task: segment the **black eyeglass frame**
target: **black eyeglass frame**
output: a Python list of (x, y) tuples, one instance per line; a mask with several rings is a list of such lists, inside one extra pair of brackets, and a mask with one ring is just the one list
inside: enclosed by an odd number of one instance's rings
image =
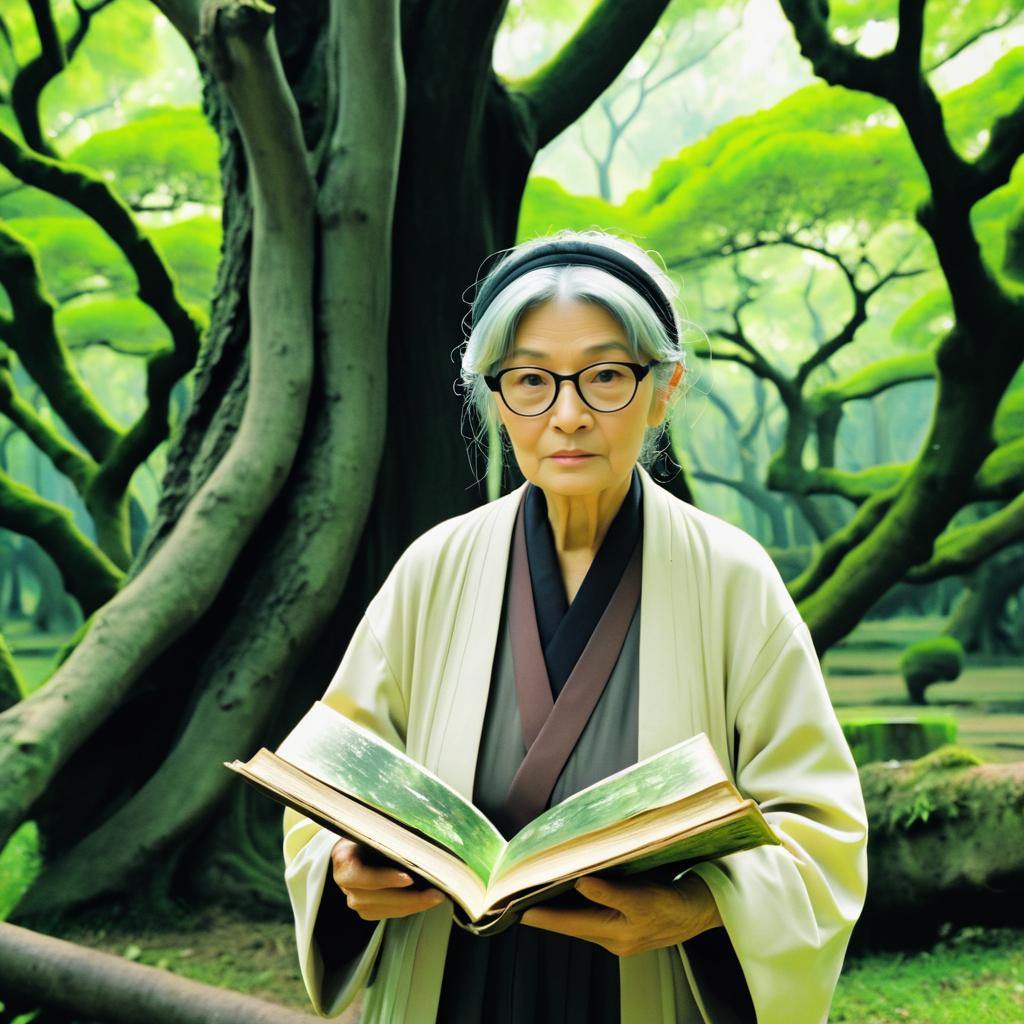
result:
[[(584, 367), (572, 374), (560, 374), (543, 367), (529, 365), (509, 367), (493, 375), (484, 375), (483, 379), (492, 392), (497, 392), (506, 406), (513, 414), (526, 417), (544, 415), (557, 401), (563, 381), (571, 381), (581, 401), (589, 408), (596, 412), (603, 413), (617, 412), (629, 406), (634, 399), (640, 384), (654, 366), (659, 365), (660, 361), (655, 360), (647, 364), (601, 360)], [(622, 405), (614, 409), (599, 409), (589, 403), (581, 391), (580, 378), (587, 370), (600, 365), (606, 365), (626, 367), (633, 372), (635, 380), (634, 391), (628, 400)], [(535, 413), (522, 413), (511, 407), (501, 390), (501, 378), (507, 373), (524, 370), (539, 370), (555, 379), (555, 387), (553, 397), (547, 406)]]

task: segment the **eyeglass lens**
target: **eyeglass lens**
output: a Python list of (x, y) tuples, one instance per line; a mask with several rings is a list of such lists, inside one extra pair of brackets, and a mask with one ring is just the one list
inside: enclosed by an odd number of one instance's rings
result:
[[(639, 385), (634, 374), (628, 367), (611, 363), (589, 366), (579, 378), (579, 389), (586, 403), (597, 411), (616, 411), (630, 403)], [(556, 388), (555, 378), (547, 371), (539, 368), (526, 367), (505, 373), (500, 380), (503, 399), (513, 411), (525, 415), (540, 413), (553, 404)]]

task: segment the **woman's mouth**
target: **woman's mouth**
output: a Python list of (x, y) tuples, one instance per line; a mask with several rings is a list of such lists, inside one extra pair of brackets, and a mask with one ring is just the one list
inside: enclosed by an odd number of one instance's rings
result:
[(593, 457), (594, 453), (578, 451), (559, 451), (548, 457), (560, 464), (574, 464), (581, 463)]

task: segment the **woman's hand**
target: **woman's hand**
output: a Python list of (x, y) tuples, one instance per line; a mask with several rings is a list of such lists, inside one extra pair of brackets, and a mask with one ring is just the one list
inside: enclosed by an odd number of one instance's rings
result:
[(577, 880), (576, 889), (590, 900), (601, 905), (593, 908), (566, 909), (538, 906), (530, 907), (522, 916), (522, 923), (597, 943), (616, 956), (627, 956), (684, 942), (709, 929), (723, 925), (717, 907), (708, 886), (698, 875), (687, 875), (678, 882), (665, 884), (637, 881), (614, 881), (588, 876)]
[(331, 848), (332, 878), (346, 896), (348, 906), (364, 920), (378, 920), (408, 916), (438, 905), (446, 898), (437, 888), (411, 889), (413, 878), (396, 866), (374, 865), (368, 862), (372, 852), (369, 848), (346, 839), (341, 839)]

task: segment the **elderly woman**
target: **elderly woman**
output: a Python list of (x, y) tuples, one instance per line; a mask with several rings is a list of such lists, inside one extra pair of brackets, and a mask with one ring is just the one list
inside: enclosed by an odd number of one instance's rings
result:
[(741, 793), (756, 800), (781, 842), (693, 866), (673, 881), (582, 879), (571, 905), (534, 906), (510, 930), (480, 938), (453, 926), (451, 902), (369, 851), (288, 810), (284, 848), (303, 977), (317, 1013), (337, 1016), (365, 986), (364, 1022), (576, 1022), (817, 1024), (825, 1019), (866, 885), (866, 821), (858, 775), (831, 706), (808, 631), (767, 553), (746, 533), (669, 495), (642, 468), (684, 374), (670, 280), (643, 251), (609, 234), (565, 232), (512, 249), (487, 275), (475, 298), (462, 372), (481, 418), (496, 417), (527, 483), (503, 498), (432, 528), (408, 548), (366, 610), (323, 700), (404, 750), (474, 800), (508, 837), (551, 804), (636, 761), (703, 730)]

